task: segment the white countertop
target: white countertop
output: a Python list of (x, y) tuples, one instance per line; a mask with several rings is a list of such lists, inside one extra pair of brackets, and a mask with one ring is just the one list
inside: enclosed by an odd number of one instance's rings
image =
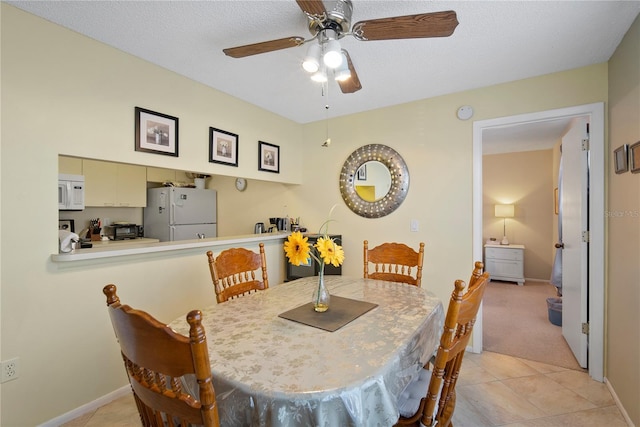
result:
[(281, 239), (285, 238), (291, 233), (287, 232), (253, 234), (211, 238), (187, 240), (168, 242), (160, 242), (156, 239), (150, 239), (146, 238), (118, 241), (95, 241), (93, 248), (77, 249), (68, 253), (51, 254), (51, 259), (55, 262), (68, 262), (142, 254), (163, 252), (206, 247), (232, 245)]

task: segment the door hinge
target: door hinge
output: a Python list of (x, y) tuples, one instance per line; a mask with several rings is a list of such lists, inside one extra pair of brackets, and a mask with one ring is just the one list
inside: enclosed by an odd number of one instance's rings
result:
[(589, 324), (588, 322), (586, 323), (582, 323), (582, 333), (588, 335), (589, 333)]
[(589, 139), (587, 138), (583, 139), (581, 144), (582, 148), (582, 151), (588, 151), (589, 149)]
[(582, 242), (586, 242), (586, 243), (590, 242), (590, 234), (588, 230), (582, 232)]

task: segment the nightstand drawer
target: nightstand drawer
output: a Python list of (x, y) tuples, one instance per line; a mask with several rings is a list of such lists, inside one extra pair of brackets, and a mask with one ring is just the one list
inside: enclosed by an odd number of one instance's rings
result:
[(522, 264), (518, 262), (514, 261), (496, 260), (491, 259), (487, 259), (486, 268), (485, 268), (490, 274), (492, 278), (496, 278), (500, 277), (504, 280), (512, 280), (516, 281), (522, 277), (523, 273)]
[(485, 257), (488, 258), (499, 259), (504, 260), (523, 261), (523, 252), (521, 249), (509, 248), (501, 248), (497, 247), (495, 248), (491, 248), (487, 247), (485, 250)]

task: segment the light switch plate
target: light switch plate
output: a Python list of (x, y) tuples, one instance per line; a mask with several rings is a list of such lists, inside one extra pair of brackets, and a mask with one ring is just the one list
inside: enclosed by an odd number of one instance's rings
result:
[(412, 219), (410, 222), (410, 231), (413, 232), (417, 232), (419, 229), (419, 223), (417, 219)]

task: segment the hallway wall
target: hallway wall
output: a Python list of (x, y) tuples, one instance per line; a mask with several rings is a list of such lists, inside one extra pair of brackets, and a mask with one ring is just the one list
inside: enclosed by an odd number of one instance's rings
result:
[(557, 217), (554, 213), (554, 189), (553, 150), (530, 151), (487, 155), (483, 156), (483, 242), (492, 237), (501, 240), (503, 232), (503, 219), (495, 217), (494, 204), (515, 204), (515, 217), (506, 219), (506, 232), (509, 243), (525, 245), (524, 262), (524, 278), (549, 281), (553, 259), (554, 227)]
[[(625, 173), (616, 175), (610, 160), (608, 178), (608, 205), (606, 213), (608, 228), (607, 310), (606, 351), (606, 377), (616, 391), (631, 420), (635, 425), (640, 426), (640, 406), (637, 401), (640, 394), (640, 326), (640, 287), (637, 282), (640, 275), (640, 189), (640, 174)], [(640, 33), (640, 17), (638, 17), (610, 60), (609, 65), (609, 116), (610, 124), (609, 147), (610, 159), (614, 150), (623, 144), (632, 144), (640, 140)]]

